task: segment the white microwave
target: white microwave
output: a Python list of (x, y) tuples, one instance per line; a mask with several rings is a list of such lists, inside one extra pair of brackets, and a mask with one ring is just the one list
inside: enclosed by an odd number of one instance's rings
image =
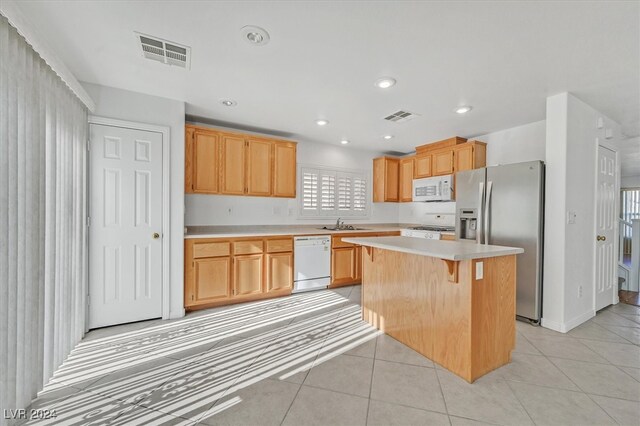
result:
[(417, 202), (451, 201), (453, 198), (453, 189), (452, 185), (453, 179), (452, 175), (445, 175), (443, 176), (439, 176), (427, 178), (415, 179), (413, 181), (412, 201)]

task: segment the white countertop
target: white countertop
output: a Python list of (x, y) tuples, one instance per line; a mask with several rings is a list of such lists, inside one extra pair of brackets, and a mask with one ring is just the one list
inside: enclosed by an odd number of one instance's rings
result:
[(482, 245), (471, 242), (436, 240), (397, 236), (392, 236), (388, 237), (354, 237), (344, 238), (343, 241), (354, 244), (401, 252), (426, 256), (456, 261), (462, 260), (495, 257), (518, 254), (525, 252), (522, 248), (488, 245)]
[(415, 224), (401, 224), (395, 223), (389, 224), (359, 223), (347, 224), (362, 229), (354, 230), (344, 230), (336, 231), (320, 229), (324, 226), (334, 226), (321, 224), (267, 225), (208, 226), (188, 226), (184, 239), (199, 238), (230, 238), (260, 236), (295, 235), (320, 235), (343, 234), (353, 233), (398, 231), (413, 226), (420, 226)]

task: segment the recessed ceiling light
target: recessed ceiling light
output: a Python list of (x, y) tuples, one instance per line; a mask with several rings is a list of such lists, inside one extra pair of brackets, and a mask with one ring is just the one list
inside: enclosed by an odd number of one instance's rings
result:
[(394, 78), (388, 77), (383, 77), (375, 81), (375, 86), (379, 88), (385, 89), (390, 87), (396, 84), (396, 80)]
[(231, 107), (236, 106), (237, 104), (237, 102), (233, 100), (225, 99), (223, 100), (221, 100), (221, 102), (224, 106)]
[(464, 114), (472, 110), (472, 106), (468, 106), (464, 105), (466, 106), (461, 106), (457, 107), (454, 111), (458, 114)]
[(349, 141), (345, 139), (343, 139), (342, 141), (341, 139), (341, 144), (345, 145), (350, 143), (349, 142)]
[(329, 122), (327, 120), (323, 119), (319, 119), (315, 121), (318, 126), (324, 126), (328, 124)]
[(251, 44), (260, 46), (265, 45), (270, 41), (270, 37), (267, 31), (260, 27), (249, 25), (251, 26), (246, 26), (241, 29), (241, 32), (244, 40)]
[(389, 140), (393, 138), (393, 135), (386, 135), (382, 137), (386, 140)]

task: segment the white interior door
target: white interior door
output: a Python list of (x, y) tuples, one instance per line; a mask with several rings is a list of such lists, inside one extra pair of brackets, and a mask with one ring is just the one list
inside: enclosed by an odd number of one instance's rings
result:
[(617, 260), (615, 250), (615, 226), (617, 218), (615, 214), (616, 192), (616, 152), (599, 145), (598, 152), (596, 227), (596, 267), (595, 310), (599, 310), (613, 303), (617, 286)]
[(103, 125), (91, 124), (90, 128), (89, 283), (89, 328), (94, 328), (154, 318), (162, 317), (162, 195), (163, 164), (162, 155), (162, 135), (158, 133)]

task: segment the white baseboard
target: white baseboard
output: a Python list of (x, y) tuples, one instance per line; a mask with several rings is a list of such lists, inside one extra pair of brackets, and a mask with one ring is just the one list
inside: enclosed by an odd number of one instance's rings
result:
[(587, 321), (595, 316), (595, 311), (588, 311), (568, 321), (564, 322), (559, 322), (542, 318), (541, 325), (546, 328), (562, 333), (565, 333)]
[(176, 319), (181, 318), (185, 316), (185, 309), (183, 308), (177, 311), (170, 311), (168, 320), (169, 319)]

